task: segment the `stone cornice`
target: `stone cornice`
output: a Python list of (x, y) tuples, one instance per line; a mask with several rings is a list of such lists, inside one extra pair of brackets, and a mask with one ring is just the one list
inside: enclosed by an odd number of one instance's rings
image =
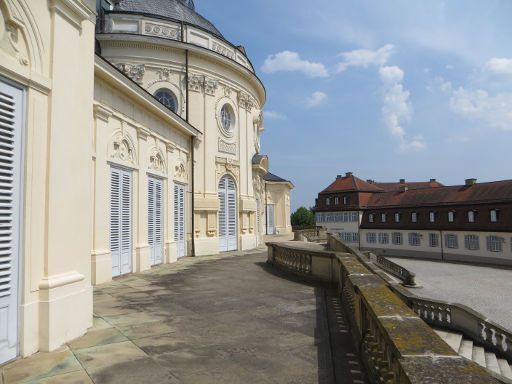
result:
[(85, 5), (82, 1), (78, 0), (51, 0), (50, 5), (50, 9), (62, 16), (76, 28), (81, 30), (81, 23), (86, 20), (90, 20), (94, 22), (95, 12)]

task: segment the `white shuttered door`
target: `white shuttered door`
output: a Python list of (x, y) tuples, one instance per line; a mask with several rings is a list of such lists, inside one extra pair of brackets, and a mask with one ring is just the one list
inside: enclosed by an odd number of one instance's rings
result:
[(19, 200), (20, 190), (21, 137), (23, 104), (23, 91), (6, 84), (0, 82), (0, 364), (16, 357), (18, 350), (18, 297), (19, 275), (19, 216), (20, 204)]
[(185, 185), (175, 184), (174, 191), (174, 239), (176, 243), (177, 247), (177, 259), (186, 256), (185, 235)]
[(162, 208), (163, 210), (162, 198), (163, 184), (161, 180), (150, 177), (148, 179), (148, 244), (150, 245), (151, 253), (150, 257), (152, 265), (162, 264), (163, 260), (162, 222)]
[(131, 257), (132, 241), (132, 181), (131, 173), (127, 171), (115, 168), (111, 168), (110, 224), (110, 238), (112, 261), (112, 273), (113, 277), (131, 273), (132, 269)]
[(267, 234), (269, 235), (273, 235), (275, 230), (275, 214), (274, 205), (270, 204), (267, 207), (266, 217), (267, 221)]
[(235, 182), (231, 176), (226, 175), (221, 178), (219, 185), (219, 191), (218, 193), (220, 206), (219, 209), (219, 248), (221, 252), (237, 250), (237, 199)]

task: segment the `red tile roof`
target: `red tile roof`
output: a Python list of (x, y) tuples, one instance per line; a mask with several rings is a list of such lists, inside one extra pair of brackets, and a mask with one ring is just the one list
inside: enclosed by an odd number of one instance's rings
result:
[(328, 193), (343, 192), (383, 192), (382, 189), (374, 185), (364, 181), (356, 177), (349, 173), (344, 176), (338, 176), (335, 181), (326, 188), (320, 194)]
[(409, 190), (404, 192), (396, 191), (373, 194), (368, 204), (368, 208), (405, 207), (428, 206), (434, 206), (468, 204), (476, 204), (502, 202), (512, 202), (512, 180), (484, 183), (479, 183), (468, 186), (447, 186), (424, 189)]
[(428, 182), (407, 182), (403, 183), (399, 182), (395, 183), (391, 182), (373, 182), (374, 185), (378, 187), (387, 192), (396, 191), (400, 190), (401, 188), (406, 187), (410, 190), (417, 189), (434, 188), (443, 187), (444, 185), (436, 181), (432, 181)]

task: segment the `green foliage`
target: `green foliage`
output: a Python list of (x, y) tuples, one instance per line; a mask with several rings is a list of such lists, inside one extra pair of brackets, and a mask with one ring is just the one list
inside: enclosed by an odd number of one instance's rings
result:
[(291, 223), (293, 227), (302, 228), (315, 228), (315, 217), (313, 212), (309, 209), (304, 207), (299, 207), (291, 216)]

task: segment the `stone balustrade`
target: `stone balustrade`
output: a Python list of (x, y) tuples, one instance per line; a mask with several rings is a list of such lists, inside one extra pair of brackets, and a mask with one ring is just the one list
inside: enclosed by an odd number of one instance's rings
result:
[(405, 286), (416, 286), (415, 277), (415, 273), (411, 272), (405, 268), (395, 263), (383, 256), (376, 256), (376, 264), (384, 270), (388, 272), (401, 280)]
[[(286, 243), (268, 243), (268, 262), (276, 268), (291, 272), (306, 279), (313, 279), (337, 286), (341, 301), (347, 316), (351, 333), (358, 348), (369, 379), (372, 383), (401, 384), (454, 383), (500, 383), (498, 379), (477, 364), (461, 357), (448, 346), (415, 311), (408, 307), (401, 297), (389, 288), (387, 282), (371, 271), (357, 253), (352, 253), (348, 247), (341, 252), (323, 249), (319, 244), (292, 242)], [(431, 317), (453, 321), (453, 307), (449, 312), (444, 308), (433, 314), (419, 310)], [(487, 336), (492, 338), (493, 332), (489, 331)]]
[(317, 242), (315, 243), (323, 242), (327, 242), (327, 234), (325, 229), (312, 228), (313, 229), (294, 230), (294, 241)]
[(486, 319), (486, 317), (468, 307), (461, 304), (444, 302), (440, 300), (435, 300), (418, 297), (399, 286), (392, 285), (391, 289), (419, 316), (427, 323), (433, 326), (464, 334), (468, 338), (477, 344), (482, 346), (488, 351), (492, 351), (498, 356), (506, 359), (512, 361), (512, 333), (501, 326)]

